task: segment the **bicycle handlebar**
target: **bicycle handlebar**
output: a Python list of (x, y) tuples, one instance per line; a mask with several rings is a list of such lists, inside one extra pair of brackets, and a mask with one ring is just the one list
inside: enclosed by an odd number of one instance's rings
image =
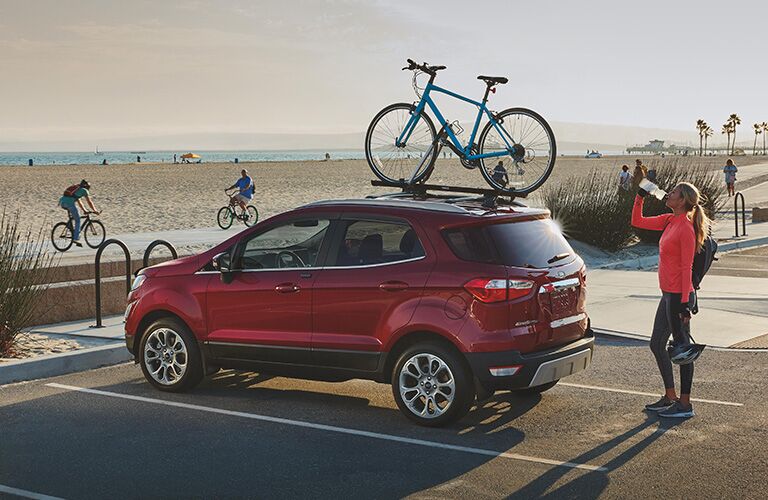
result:
[(408, 65), (401, 70), (419, 70), (430, 75), (434, 76), (437, 71), (441, 70), (446, 69), (446, 66), (437, 65), (435, 66), (430, 66), (425, 62), (420, 65), (411, 59), (407, 59)]

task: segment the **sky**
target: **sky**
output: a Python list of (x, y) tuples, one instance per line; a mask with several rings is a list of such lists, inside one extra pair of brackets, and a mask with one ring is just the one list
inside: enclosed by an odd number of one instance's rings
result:
[[(692, 131), (698, 117), (707, 120), (717, 132), (730, 113), (742, 116), (741, 140), (751, 136), (751, 123), (768, 121), (768, 100), (763, 87), (768, 78), (764, 24), (768, 14), (768, 1), (701, 2), (689, 0), (628, 2), (583, 0), (577, 1), (350, 1), (292, 0), (148, 1), (0, 0), (0, 145), (24, 143), (42, 149), (54, 142), (68, 141), (89, 147), (117, 138), (240, 134), (349, 134), (364, 131), (375, 113), (389, 103), (415, 100), (409, 72), (401, 71), (407, 57), (449, 67), (438, 76), (437, 84), (473, 98), (481, 98), (484, 87), (475, 77), (480, 74), (506, 76), (511, 80), (491, 97), (491, 109), (521, 106), (532, 108), (553, 122), (584, 123)], [(441, 99), (441, 108), (451, 119), (472, 120), (474, 109)]]

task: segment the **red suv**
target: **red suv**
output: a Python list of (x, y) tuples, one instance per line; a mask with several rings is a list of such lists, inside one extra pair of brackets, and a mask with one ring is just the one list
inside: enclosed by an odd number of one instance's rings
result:
[(317, 202), (265, 220), (204, 253), (142, 269), (134, 281), (125, 316), (126, 343), (149, 382), (162, 391), (180, 391), (197, 385), (205, 375), (227, 367), (285, 376), (333, 381), (361, 378), (391, 384), (395, 400), (403, 413), (416, 423), (435, 427), (464, 417), (476, 399), (484, 400), (500, 389), (542, 392), (554, 386), (559, 379), (585, 369), (591, 362), (594, 341), (585, 309), (585, 267), (546, 212), (519, 204), (489, 209), (477, 202), (378, 198)]

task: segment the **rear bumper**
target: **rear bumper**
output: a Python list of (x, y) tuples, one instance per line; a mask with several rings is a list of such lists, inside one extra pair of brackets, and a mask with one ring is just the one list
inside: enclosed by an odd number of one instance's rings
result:
[[(590, 329), (583, 338), (553, 349), (526, 354), (522, 354), (518, 351), (489, 352), (481, 353), (464, 353), (480, 385), (489, 390), (518, 389), (537, 386), (572, 375), (587, 368), (591, 363), (594, 346), (594, 335)], [(520, 366), (515, 375), (505, 376), (495, 376), (491, 374), (491, 367), (509, 367)]]

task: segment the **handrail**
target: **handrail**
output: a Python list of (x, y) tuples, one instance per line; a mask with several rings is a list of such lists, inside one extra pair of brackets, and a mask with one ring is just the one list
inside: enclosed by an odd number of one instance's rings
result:
[(173, 259), (177, 259), (178, 255), (177, 251), (173, 244), (165, 240), (160, 239), (152, 241), (145, 251), (143, 258), (143, 267), (149, 267), (149, 258), (152, 251), (158, 246), (163, 246), (167, 248), (171, 252)]
[(129, 250), (123, 241), (116, 239), (108, 239), (101, 244), (96, 252), (95, 263), (95, 285), (96, 307), (96, 325), (92, 325), (91, 328), (104, 328), (102, 322), (101, 299), (101, 279), (100, 264), (101, 256), (105, 248), (112, 244), (116, 244), (123, 249), (125, 255), (126, 271), (126, 294), (130, 293), (131, 283), (131, 259)]
[(745, 201), (744, 196), (742, 192), (737, 192), (734, 197), (734, 205), (735, 227), (735, 237), (739, 237), (739, 220), (738, 203), (739, 197), (741, 200), (742, 236), (747, 236), (746, 229), (746, 220)]

